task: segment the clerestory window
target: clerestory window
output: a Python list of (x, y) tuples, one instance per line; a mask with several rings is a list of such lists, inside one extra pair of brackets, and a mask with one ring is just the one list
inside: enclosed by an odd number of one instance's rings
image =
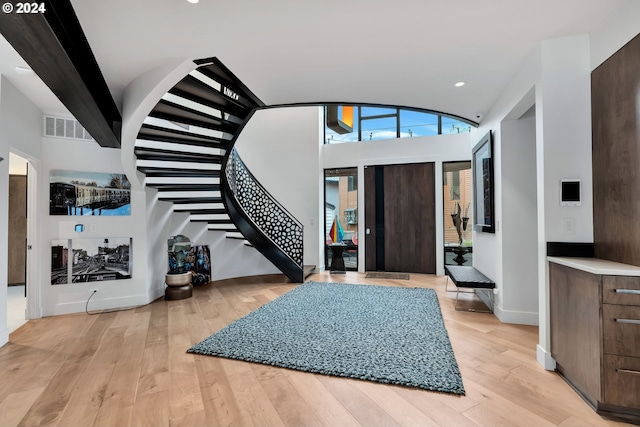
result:
[(476, 125), (444, 114), (403, 108), (368, 106), (333, 106), (325, 106), (325, 143), (329, 144), (362, 141), (382, 140), (469, 132)]

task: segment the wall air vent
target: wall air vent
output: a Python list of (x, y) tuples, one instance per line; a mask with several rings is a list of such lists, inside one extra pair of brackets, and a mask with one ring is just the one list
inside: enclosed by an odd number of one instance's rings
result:
[(74, 119), (64, 118), (49, 116), (44, 116), (43, 133), (45, 137), (49, 137), (80, 140), (85, 141), (94, 141), (90, 134), (86, 131), (78, 121)]

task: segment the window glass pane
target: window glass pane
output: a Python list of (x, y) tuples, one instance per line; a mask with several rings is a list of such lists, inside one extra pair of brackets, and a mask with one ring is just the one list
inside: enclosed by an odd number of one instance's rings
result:
[[(361, 141), (380, 140), (400, 138), (423, 136), (433, 136), (439, 134), (438, 120), (441, 119), (441, 134), (466, 133), (471, 131), (472, 125), (445, 115), (441, 116), (435, 113), (422, 112), (418, 111), (384, 107), (364, 106), (357, 107), (353, 106), (353, 132), (343, 133), (334, 123), (331, 130), (325, 123), (325, 144)], [(333, 107), (338, 112), (338, 118), (343, 106)], [(359, 134), (358, 130), (359, 126), (363, 129)], [(328, 112), (325, 108), (325, 121)], [(334, 111), (330, 116), (336, 116)], [(330, 122), (334, 121), (333, 117)]]
[(438, 134), (438, 116), (434, 114), (425, 113), (408, 110), (400, 110), (400, 119), (401, 137), (429, 136)]
[(362, 128), (362, 141), (393, 139), (397, 138), (397, 122), (395, 116), (390, 118), (362, 120), (361, 124)]
[(357, 169), (352, 167), (347, 169), (339, 169), (325, 170), (325, 258), (326, 268), (329, 269), (332, 263), (333, 253), (331, 245), (335, 243), (341, 243), (345, 245), (342, 256), (346, 270), (357, 270), (357, 256), (358, 242), (357, 238), (358, 226), (358, 212)]
[(471, 125), (468, 124), (455, 119), (444, 116), (442, 116), (442, 134), (467, 133), (471, 131)]
[[(354, 107), (354, 113), (353, 132), (343, 134), (339, 134), (326, 126), (325, 122), (325, 143), (329, 144), (351, 142), (358, 141), (358, 121), (359, 107)], [(338, 111), (341, 112), (341, 106)]]
[(381, 115), (396, 114), (397, 110), (398, 109), (392, 108), (369, 107), (361, 107), (361, 115), (362, 117), (375, 116)]
[(473, 211), (471, 207), (472, 197), (472, 177), (471, 162), (443, 162), (443, 216), (445, 265), (472, 265), (473, 253), (472, 235)]
[(453, 171), (451, 173), (450, 194), (450, 199), (453, 201), (459, 201), (460, 199), (460, 171)]
[(358, 187), (357, 174), (354, 175), (350, 176), (349, 175), (348, 186), (348, 191), (357, 191)]

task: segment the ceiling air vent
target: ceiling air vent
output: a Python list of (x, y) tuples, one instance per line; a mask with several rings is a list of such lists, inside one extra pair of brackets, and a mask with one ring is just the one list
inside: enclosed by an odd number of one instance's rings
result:
[(90, 141), (94, 141), (90, 134), (86, 131), (78, 121), (74, 119), (64, 118), (49, 116), (44, 116), (44, 136), (49, 137)]

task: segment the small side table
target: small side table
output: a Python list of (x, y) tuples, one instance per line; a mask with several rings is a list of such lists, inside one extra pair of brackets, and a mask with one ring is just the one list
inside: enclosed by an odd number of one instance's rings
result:
[(193, 288), (191, 283), (192, 279), (192, 275), (190, 271), (189, 272), (183, 273), (166, 274), (165, 279), (166, 288), (165, 291), (165, 300), (179, 300), (189, 298), (191, 297)]
[(346, 270), (343, 255), (344, 250), (346, 249), (347, 245), (343, 244), (331, 244), (327, 245), (332, 249), (332, 258), (330, 268), (330, 274), (346, 274)]

